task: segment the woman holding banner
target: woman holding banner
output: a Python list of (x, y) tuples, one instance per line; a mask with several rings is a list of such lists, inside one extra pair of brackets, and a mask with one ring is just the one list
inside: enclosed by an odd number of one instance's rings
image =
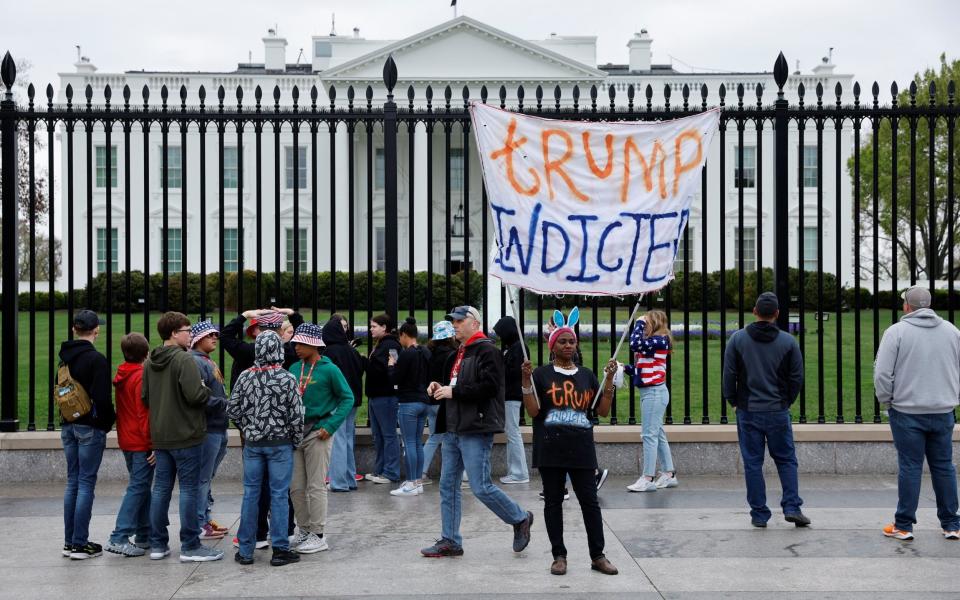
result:
[[(551, 574), (564, 575), (567, 569), (567, 553), (563, 540), (563, 522), (562, 509), (565, 479), (569, 477), (580, 504), (587, 535), (592, 569), (613, 576), (619, 572), (604, 555), (603, 525), (595, 481), (597, 462), (590, 414), (593, 410), (595, 397), (601, 393), (601, 384), (590, 370), (576, 365), (573, 359), (579, 346), (573, 326), (576, 322), (575, 309), (568, 324), (557, 310), (554, 317), (558, 327), (551, 334), (548, 345), (553, 357), (552, 364), (534, 369), (528, 359), (522, 366), (522, 391), (525, 408), (533, 420), (533, 465), (539, 469), (543, 483), (545, 496), (544, 517), (552, 548), (553, 560)], [(596, 406), (596, 413), (604, 417), (609, 413), (614, 393), (612, 378), (618, 366), (612, 358), (605, 368), (605, 375), (601, 398)]]

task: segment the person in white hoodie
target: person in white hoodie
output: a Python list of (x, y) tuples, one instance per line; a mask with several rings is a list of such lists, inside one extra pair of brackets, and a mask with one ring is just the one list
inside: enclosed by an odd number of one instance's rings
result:
[(894, 522), (882, 529), (885, 536), (901, 540), (912, 540), (919, 498), (923, 461), (926, 456), (936, 497), (937, 513), (945, 539), (960, 540), (960, 521), (956, 472), (952, 459), (952, 435), (955, 423), (954, 410), (960, 402), (960, 331), (951, 323), (940, 318), (931, 307), (931, 295), (928, 289), (914, 285), (902, 294), (904, 315), (883, 334), (877, 353), (874, 371), (875, 392), (880, 403), (888, 409), (889, 421), (898, 457), (898, 503)]

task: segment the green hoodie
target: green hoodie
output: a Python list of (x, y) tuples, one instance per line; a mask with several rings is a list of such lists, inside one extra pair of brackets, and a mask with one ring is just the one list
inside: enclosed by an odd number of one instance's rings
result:
[(149, 412), (151, 440), (154, 449), (170, 450), (191, 447), (203, 442), (206, 432), (205, 408), (210, 394), (210, 389), (203, 385), (199, 369), (193, 357), (181, 347), (164, 345), (152, 350), (144, 364), (141, 397)]
[(303, 399), (305, 424), (313, 423), (311, 431), (322, 428), (332, 435), (340, 427), (353, 406), (354, 396), (345, 378), (338, 367), (327, 357), (322, 355), (311, 372), (310, 366), (302, 361), (295, 362), (289, 369), (301, 385), (306, 384)]

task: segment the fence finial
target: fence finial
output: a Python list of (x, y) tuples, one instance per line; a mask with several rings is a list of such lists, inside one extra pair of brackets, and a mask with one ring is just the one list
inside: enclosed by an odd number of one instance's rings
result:
[(774, 80), (778, 87), (778, 100), (783, 99), (784, 95), (783, 88), (786, 83), (789, 69), (786, 58), (781, 50), (776, 60), (774, 67)]
[(383, 70), (383, 80), (389, 96), (393, 94), (393, 90), (396, 84), (398, 75), (396, 64), (391, 53), (387, 58)]
[(7, 51), (0, 65), (0, 78), (5, 86), (6, 88), (5, 100), (12, 101), (13, 97), (12, 89), (16, 79), (16, 65), (9, 51)]

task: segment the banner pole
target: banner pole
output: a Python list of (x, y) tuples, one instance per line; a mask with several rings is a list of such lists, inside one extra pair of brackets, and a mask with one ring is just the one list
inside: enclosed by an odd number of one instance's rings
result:
[(616, 359), (630, 330), (630, 326), (641, 306), (641, 302), (645, 294), (640, 294), (640, 295), (626, 324), (618, 344), (612, 358)]
[[(511, 291), (511, 287), (509, 284), (505, 284), (509, 301), (510, 312), (515, 321), (521, 343), (521, 348), (524, 359), (524, 361), (529, 361), (525, 340), (525, 337), (521, 320), (516, 317), (516, 309), (514, 297)], [(538, 410), (540, 407), (540, 402), (534, 386), (533, 390), (533, 394), (537, 402)], [(514, 290), (520, 289), (516, 286), (513, 286)]]

